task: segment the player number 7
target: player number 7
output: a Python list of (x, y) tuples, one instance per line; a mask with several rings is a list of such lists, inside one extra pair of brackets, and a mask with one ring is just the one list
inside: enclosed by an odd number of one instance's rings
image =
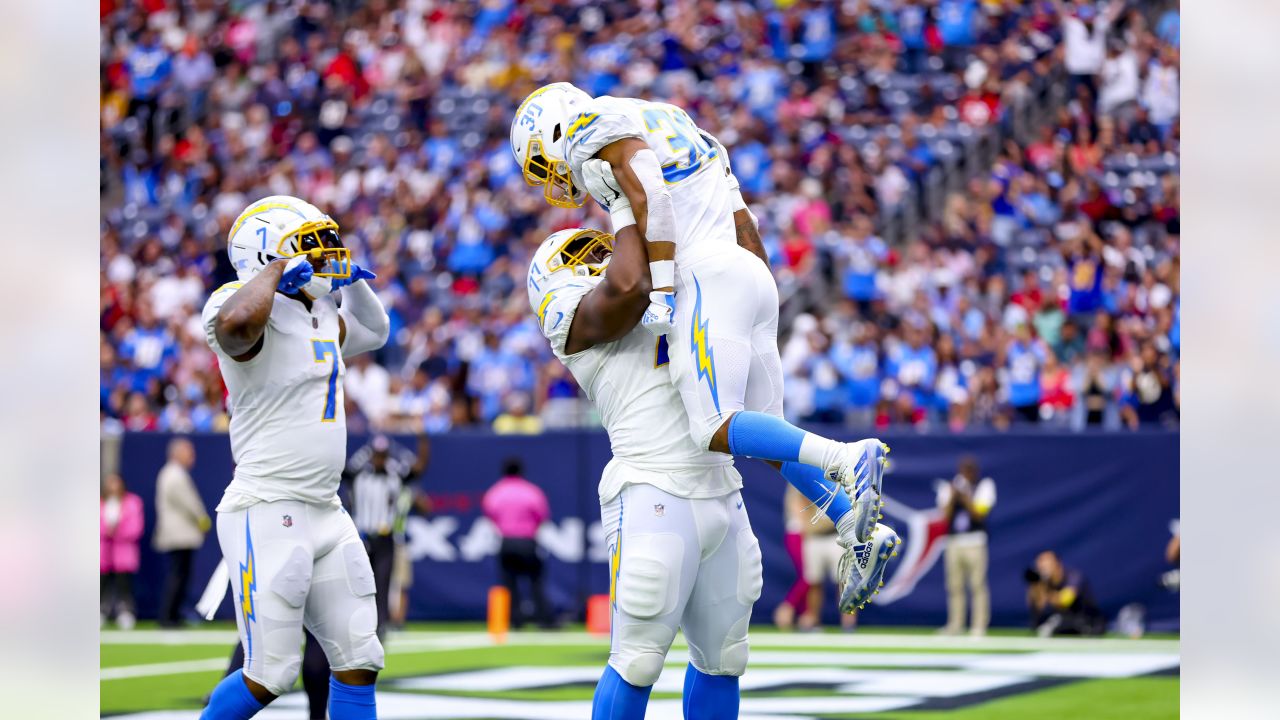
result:
[(333, 422), (336, 417), (336, 383), (338, 372), (338, 354), (337, 343), (332, 340), (326, 340), (312, 339), (315, 362), (321, 363), (327, 360), (331, 361), (331, 369), (328, 381), (326, 400), (322, 417), (323, 422)]

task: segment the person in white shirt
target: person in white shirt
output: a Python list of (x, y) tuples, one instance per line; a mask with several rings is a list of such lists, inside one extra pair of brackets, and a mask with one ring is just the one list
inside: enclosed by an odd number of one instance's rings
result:
[(1176, 51), (1166, 47), (1158, 56), (1153, 59), (1148, 67), (1141, 100), (1143, 106), (1147, 108), (1151, 122), (1157, 126), (1163, 134), (1167, 132), (1179, 113), (1179, 73), (1177, 64)]
[(1124, 9), (1124, 0), (1113, 0), (1104, 12), (1098, 13), (1092, 4), (1079, 3), (1074, 14), (1067, 12), (1062, 0), (1054, 0), (1053, 5), (1062, 22), (1064, 53), (1064, 65), (1070, 77), (1069, 97), (1075, 98), (1077, 87), (1082, 84), (1089, 88), (1091, 97), (1096, 100), (1098, 96), (1096, 78), (1102, 70), (1106, 55), (1106, 37), (1112, 23)]
[(948, 522), (948, 535), (945, 550), (945, 567), (948, 602), (948, 622), (940, 632), (951, 635), (962, 633), (965, 625), (966, 587), (972, 599), (970, 633), (975, 636), (985, 635), (990, 619), (990, 603), (987, 579), (988, 553), (987, 518), (996, 501), (995, 483), (991, 477), (981, 477), (976, 459), (966, 455), (960, 459), (957, 475), (949, 482), (939, 481), (937, 491), (937, 504)]

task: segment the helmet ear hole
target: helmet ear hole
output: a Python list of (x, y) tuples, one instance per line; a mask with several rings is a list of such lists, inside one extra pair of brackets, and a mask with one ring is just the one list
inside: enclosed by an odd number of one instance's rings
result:
[(552, 141), (557, 143), (561, 136), (561, 124), (557, 123), (553, 129), (553, 134)]

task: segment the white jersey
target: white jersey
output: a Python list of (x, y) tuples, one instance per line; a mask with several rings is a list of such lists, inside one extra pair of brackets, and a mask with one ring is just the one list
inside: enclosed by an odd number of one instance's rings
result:
[(276, 293), (260, 352), (248, 362), (236, 362), (221, 349), (214, 334), (214, 322), (221, 306), (243, 284), (236, 282), (220, 287), (206, 303), (202, 316), (209, 346), (217, 353), (221, 373), (229, 392), (230, 440), (236, 469), (217, 511), (239, 510), (258, 502), (296, 500), (311, 503), (336, 504), (340, 475), (345, 465), (347, 438), (342, 387), (344, 365), (339, 344), (338, 308), (332, 295), (315, 300), (310, 311), (299, 301)]
[(670, 192), (676, 223), (676, 263), (690, 262), (721, 252), (737, 244), (731, 195), (716, 147), (703, 139), (697, 127), (684, 110), (667, 103), (603, 96), (589, 103), (586, 110), (573, 120), (566, 132), (566, 156), (576, 181), (582, 177), (582, 164), (606, 146), (623, 138), (634, 137), (642, 139), (656, 154)]
[(666, 338), (656, 338), (639, 325), (621, 339), (569, 355), (564, 351), (570, 327), (581, 298), (603, 279), (598, 277), (583, 277), (549, 292), (538, 309), (538, 321), (556, 356), (564, 363), (599, 411), (610, 440), (613, 457), (603, 473), (599, 493), (602, 504), (612, 500), (626, 485), (640, 483), (652, 485), (672, 495), (688, 498), (717, 498), (740, 489), (742, 482), (730, 455), (701, 450), (691, 439), (682, 401), (669, 376)]

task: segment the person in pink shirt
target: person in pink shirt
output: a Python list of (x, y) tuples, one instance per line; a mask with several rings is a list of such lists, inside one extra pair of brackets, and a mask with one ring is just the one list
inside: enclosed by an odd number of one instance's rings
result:
[(137, 494), (127, 492), (123, 479), (113, 472), (105, 477), (100, 505), (100, 594), (102, 623), (114, 618), (121, 629), (128, 630), (134, 626), (135, 618), (132, 583), (134, 574), (138, 571), (140, 559), (139, 542), (144, 529), (143, 502)]
[(552, 616), (543, 585), (544, 565), (536, 540), (537, 529), (551, 517), (547, 498), (540, 488), (523, 477), (522, 462), (510, 457), (504, 464), (503, 476), (485, 494), (482, 500), (483, 512), (495, 525), (502, 538), (499, 559), (502, 582), (511, 594), (512, 627), (521, 628), (526, 618), (523, 600), (518, 588), (520, 578), (528, 578), (537, 624), (544, 629), (552, 627)]

